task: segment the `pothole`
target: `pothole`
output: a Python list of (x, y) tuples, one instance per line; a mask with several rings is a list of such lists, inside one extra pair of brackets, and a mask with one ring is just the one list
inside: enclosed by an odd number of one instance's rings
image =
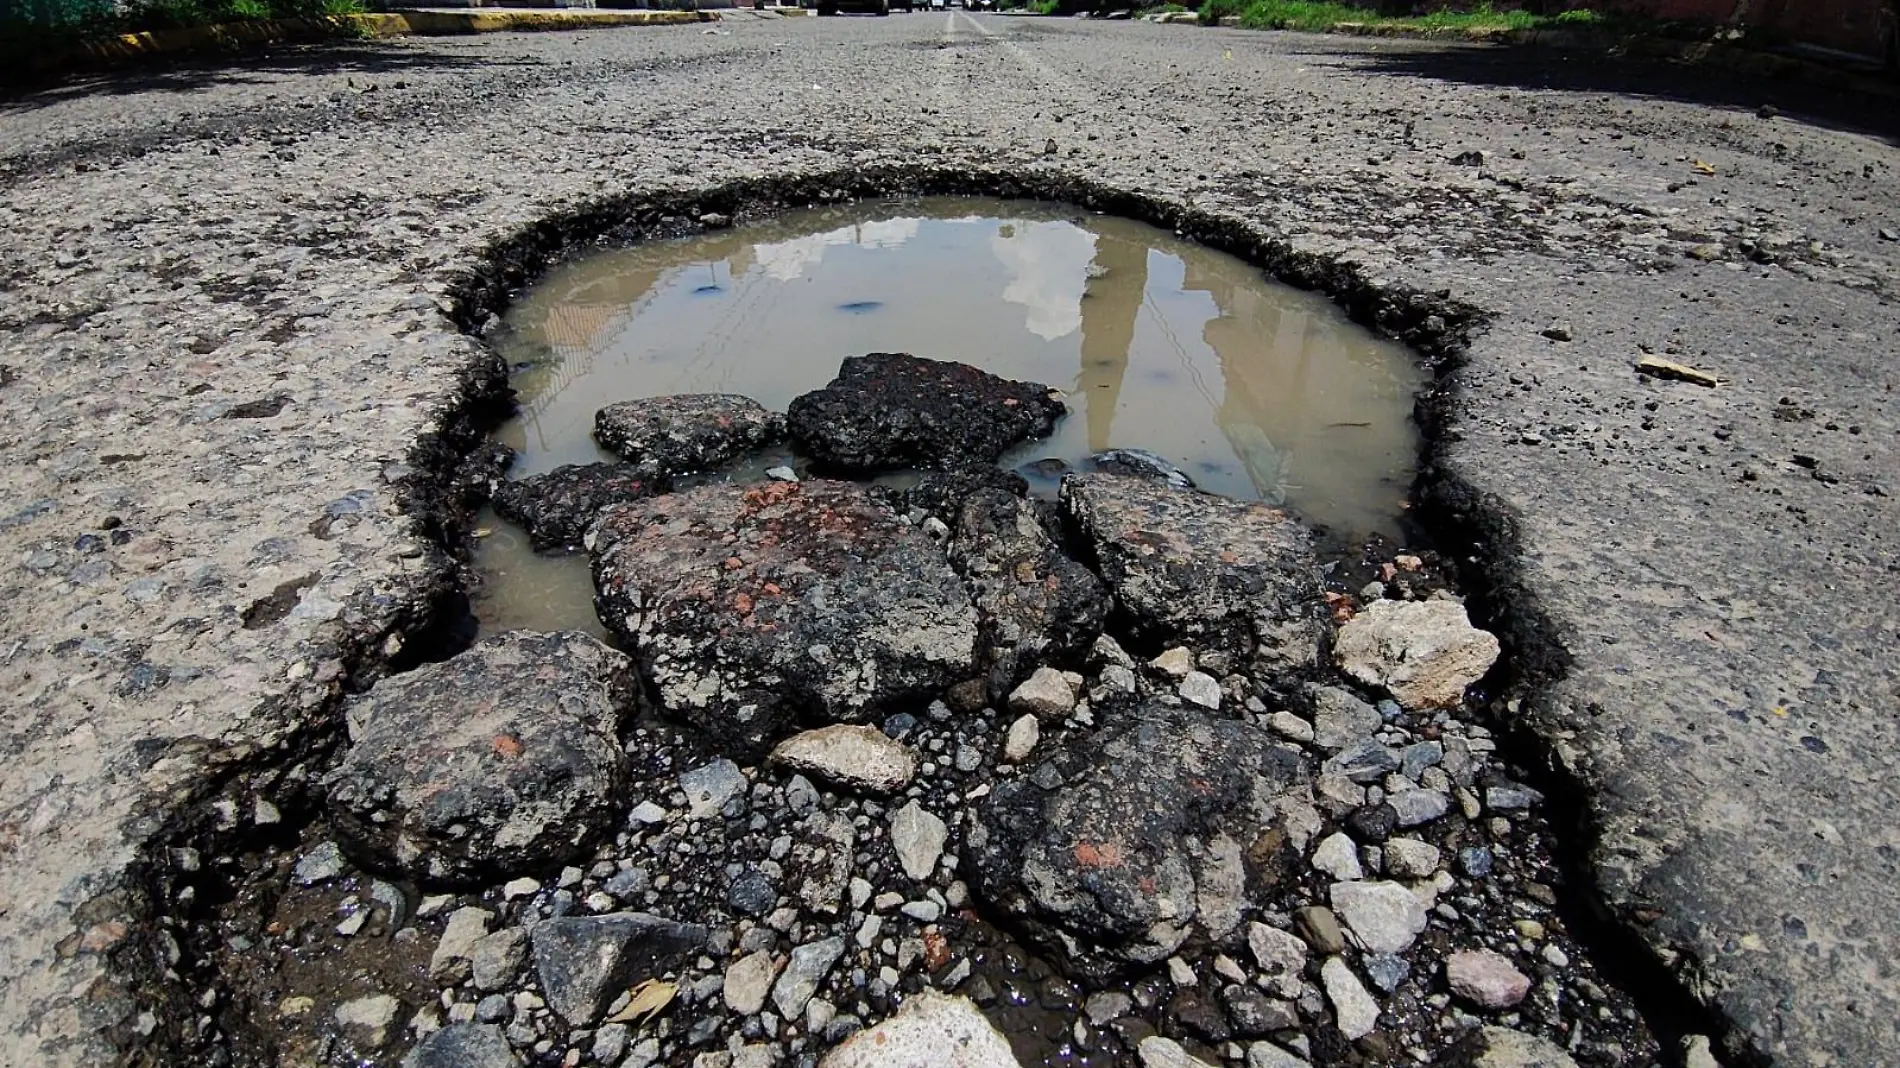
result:
[[(511, 479), (614, 458), (593, 440), (594, 418), (604, 399), (710, 392), (743, 394), (776, 411), (833, 377), (844, 354), (886, 351), (964, 362), (997, 374), (1056, 386), (1071, 410), (1050, 436), (1012, 448), (999, 464), (1024, 476), (1037, 496), (1053, 497), (1063, 472), (1087, 469), (1090, 456), (1117, 448), (1147, 450), (1179, 466), (1201, 489), (1228, 497), (1286, 505), (1341, 544), (1400, 535), (1420, 442), (1411, 407), (1428, 376), (1406, 349), (1353, 323), (1329, 299), (1271, 281), (1243, 261), (1147, 225), (1055, 204), (938, 197), (792, 212), (757, 225), (597, 252), (558, 267), (511, 306), (491, 340), (513, 369), (520, 407), (496, 438), (516, 450)], [(584, 558), (536, 555), (521, 530), (488, 514), (475, 565), (484, 578), (475, 609), (485, 627), (597, 627)], [(750, 453), (743, 464), (702, 477), (757, 479), (774, 466), (809, 475), (814, 465), (781, 445)]]
[[(473, 652), (397, 677), (456, 697), (420, 736), (521, 707), (522, 723), (476, 737), (470, 756), (361, 803), (327, 784), (264, 793), (269, 834), (166, 856), (176, 951), (197, 1015), (180, 1042), (206, 1063), (815, 1066), (840, 1045), (881, 1064), (857, 1034), (902, 1011), (945, 1035), (962, 1000), (999, 1028), (1020, 1064), (1458, 1065), (1511, 1055), (1594, 1066), (1653, 1064), (1658, 1046), (1628, 995), (1609, 984), (1568, 929), (1564, 876), (1539, 799), (1482, 725), (1513, 696), (1487, 692), (1482, 654), (1427, 686), (1410, 677), (1445, 646), (1484, 647), (1457, 608), (1454, 569), (1404, 521), (1419, 432), (1406, 416), (1430, 376), (1316, 296), (1278, 291), (1251, 267), (1138, 225), (1041, 204), (909, 201), (838, 208), (728, 232), (731, 198), (632, 211), (651, 228), (715, 232), (569, 263), (489, 329), (523, 386), (511, 480), (609, 460), (589, 442), (594, 410), (611, 401), (731, 391), (793, 415), (795, 448), (756, 447), (692, 473), (636, 463), (618, 481), (652, 479), (589, 535), (599, 591), (584, 554), (541, 555), (497, 516), (481, 518), (474, 607), (488, 636)], [(535, 719), (578, 714), (577, 682), (552, 660), (449, 688), (443, 675), (523, 627), (588, 629), (636, 655), (647, 698), (618, 725), (611, 827), (526, 861), (443, 885), (428, 858), (492, 839), (523, 807), (513, 776)], [(840, 357), (883, 351), (942, 357), (1057, 389), (1067, 413), (958, 476), (892, 463), (870, 470), (814, 457), (794, 399), (839, 374)], [(1385, 294), (1354, 276), (1226, 232), (1221, 241), (1342, 298), (1360, 319), (1443, 345), (1451, 305), (1424, 295)], [(1042, 403), (957, 371), (885, 362), (859, 367), (872, 386), (933, 374), (978, 399), (935, 433), (981, 442), (991, 415)], [(443, 789), (494, 799), (381, 854), (362, 830)], [(861, 725), (846, 760), (764, 755), (828, 719)], [(1149, 449), (1202, 489), (1092, 468), (1102, 448)], [(1384, 631), (1335, 666), (1332, 635), (1376, 622)], [(904, 255), (961, 268), (909, 277)], [(851, 425), (850, 400), (823, 410)]]

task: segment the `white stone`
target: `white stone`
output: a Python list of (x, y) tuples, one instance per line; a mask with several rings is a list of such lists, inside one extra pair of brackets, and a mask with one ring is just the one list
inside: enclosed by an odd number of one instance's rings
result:
[(770, 952), (761, 950), (740, 959), (728, 967), (724, 977), (723, 998), (729, 1009), (743, 1016), (750, 1016), (761, 1010), (784, 961)]
[(1140, 1041), (1137, 1052), (1144, 1068), (1213, 1068), (1208, 1063), (1192, 1056), (1177, 1042), (1161, 1036), (1151, 1036)]
[(891, 819), (891, 834), (894, 847), (903, 870), (912, 880), (925, 881), (933, 874), (947, 836), (947, 827), (943, 820), (923, 808), (914, 799), (900, 809)]
[(1346, 927), (1368, 952), (1402, 954), (1426, 928), (1428, 921), (1427, 908), (1413, 891), (1404, 885), (1387, 881), (1369, 882), (1336, 882), (1330, 888), (1331, 905)]
[(380, 1048), (387, 1042), (390, 1028), (402, 1006), (396, 997), (385, 994), (376, 994), (352, 1000), (339, 1005), (334, 1014), (335, 1022), (361, 1044), (370, 1048)]
[(1020, 1068), (1008, 1042), (967, 998), (944, 995), (927, 989), (905, 1001), (896, 1014), (876, 1026), (848, 1038), (824, 1057), (819, 1068)]
[(1453, 993), (1485, 1009), (1500, 1010), (1516, 1006), (1528, 993), (1532, 982), (1505, 957), (1490, 950), (1461, 950), (1451, 954), (1445, 966), (1447, 982)]
[(1003, 751), (1004, 760), (1009, 763), (1016, 764), (1023, 762), (1030, 754), (1040, 739), (1039, 721), (1034, 714), (1025, 714), (1011, 724), (1008, 730)]
[(1223, 697), (1219, 682), (1210, 675), (1199, 671), (1192, 671), (1180, 680), (1177, 691), (1183, 700), (1195, 705), (1212, 710), (1220, 708)]
[(1379, 1011), (1379, 1006), (1341, 957), (1334, 956), (1322, 963), (1321, 981), (1334, 1008), (1336, 1024), (1348, 1040), (1356, 1040), (1376, 1030)]
[(1421, 879), (1433, 877), (1441, 860), (1441, 852), (1438, 847), (1416, 839), (1404, 838), (1391, 838), (1384, 843), (1385, 873), (1393, 877)]
[(1009, 695), (1007, 701), (1010, 710), (1046, 718), (1060, 718), (1068, 715), (1075, 708), (1076, 692), (1062, 672), (1046, 666), (1038, 669)]
[(1338, 665), (1362, 684), (1383, 688), (1404, 706), (1412, 708), (1446, 708), (1458, 706), (1467, 687), (1484, 676), (1499, 656), (1499, 644), (1494, 635), (1473, 627), (1463, 605), (1451, 600), (1437, 599), (1419, 602), (1383, 600), (1370, 604), (1338, 631), (1333, 651)]
[(472, 966), (471, 961), (475, 946), (487, 933), (493, 914), (487, 910), (464, 906), (451, 914), (441, 939), (431, 958), (429, 972), (430, 978), (442, 985), (455, 985), (468, 977)]
[(1150, 661), (1148, 666), (1166, 676), (1177, 681), (1184, 679), (1195, 668), (1192, 652), (1184, 647), (1175, 647), (1165, 651)]
[(1247, 1068), (1311, 1068), (1310, 1062), (1280, 1048), (1270, 1042), (1258, 1041), (1249, 1046), (1247, 1052)]
[(1279, 735), (1297, 743), (1306, 744), (1315, 741), (1315, 731), (1313, 725), (1298, 715), (1285, 711), (1271, 713), (1267, 721), (1269, 728)]
[(1248, 946), (1259, 968), (1274, 990), (1284, 996), (1297, 996), (1300, 990), (1302, 973), (1307, 959), (1308, 948), (1305, 942), (1293, 934), (1253, 921), (1248, 928)]
[(837, 724), (800, 733), (780, 743), (768, 757), (768, 765), (787, 768), (833, 785), (864, 793), (891, 794), (905, 787), (918, 772), (918, 760), (909, 748), (869, 726)]
[(1315, 850), (1312, 859), (1312, 866), (1317, 870), (1332, 877), (1335, 881), (1355, 881), (1363, 878), (1364, 874), (1358, 854), (1357, 843), (1343, 832), (1336, 832), (1323, 840)]

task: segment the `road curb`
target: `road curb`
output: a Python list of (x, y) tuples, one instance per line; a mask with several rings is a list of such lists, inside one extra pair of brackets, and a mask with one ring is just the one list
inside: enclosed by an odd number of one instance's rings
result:
[(661, 26), (716, 21), (720, 15), (713, 11), (510, 11), (472, 9), (466, 12), (412, 11), (232, 23), (136, 33), (90, 41), (28, 61), (23, 68), (0, 76), (0, 84), (21, 85), (42, 82), (72, 73), (109, 69), (147, 60), (345, 38), (388, 38), (406, 36), (442, 36), (505, 32), (565, 31), (634, 26)]

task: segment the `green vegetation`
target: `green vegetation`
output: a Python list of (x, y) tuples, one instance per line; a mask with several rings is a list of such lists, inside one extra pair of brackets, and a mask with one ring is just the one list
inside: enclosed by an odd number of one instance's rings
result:
[(1059, 13), (1061, 0), (1031, 0), (1029, 7), (1039, 15), (1054, 15)]
[(0, 0), (0, 61), (32, 57), (88, 40), (130, 33), (236, 22), (359, 14), (368, 9), (361, 0), (132, 0), (128, 4), (107, 0)]
[(1599, 24), (1603, 17), (1590, 10), (1575, 10), (1552, 16), (1542, 16), (1519, 10), (1495, 10), (1489, 2), (1482, 2), (1465, 11), (1438, 11), (1418, 16), (1383, 16), (1372, 10), (1332, 0), (1205, 0), (1199, 14), (1202, 22), (1211, 23), (1227, 16), (1238, 16), (1243, 28), (1323, 31), (1343, 22), (1425, 31), (1524, 30), (1558, 26), (1574, 28)]

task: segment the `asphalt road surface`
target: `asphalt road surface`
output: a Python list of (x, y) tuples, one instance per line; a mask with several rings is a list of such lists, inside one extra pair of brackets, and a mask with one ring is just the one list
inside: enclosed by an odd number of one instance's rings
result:
[[(1194, 206), (1394, 287), (1449, 294), (1488, 313), (1455, 375), (1434, 478), (1505, 519), (1463, 552), (1497, 582), (1496, 621), (1540, 672), (1519, 724), (1576, 783), (1597, 838), (1587, 862), (1614, 922), (1656, 952), (1684, 989), (1732, 1023), (1730, 1051), (1786, 1065), (1868, 1065), (1900, 1061), (1900, 783), (1899, 406), (1900, 191), (1896, 131), (1865, 128), (1876, 110), (1784, 87), (1558, 53), (955, 13), (396, 42), (278, 53), (242, 67), (188, 66), (73, 85), (0, 103), (0, 545), (0, 704), (0, 1063), (90, 1065), (147, 1030), (116, 952), (150, 955), (142, 858), (223, 775), (280, 761), (328, 729), (338, 686), (377, 655), (442, 573), (400, 503), (398, 465), (453, 402), (474, 343), (438, 312), (443, 292), (493, 242), (561, 209), (648, 188), (697, 188), (760, 175), (922, 168), (1070, 175)], [(1645, 351), (1721, 377), (1717, 388), (1636, 376)]]

